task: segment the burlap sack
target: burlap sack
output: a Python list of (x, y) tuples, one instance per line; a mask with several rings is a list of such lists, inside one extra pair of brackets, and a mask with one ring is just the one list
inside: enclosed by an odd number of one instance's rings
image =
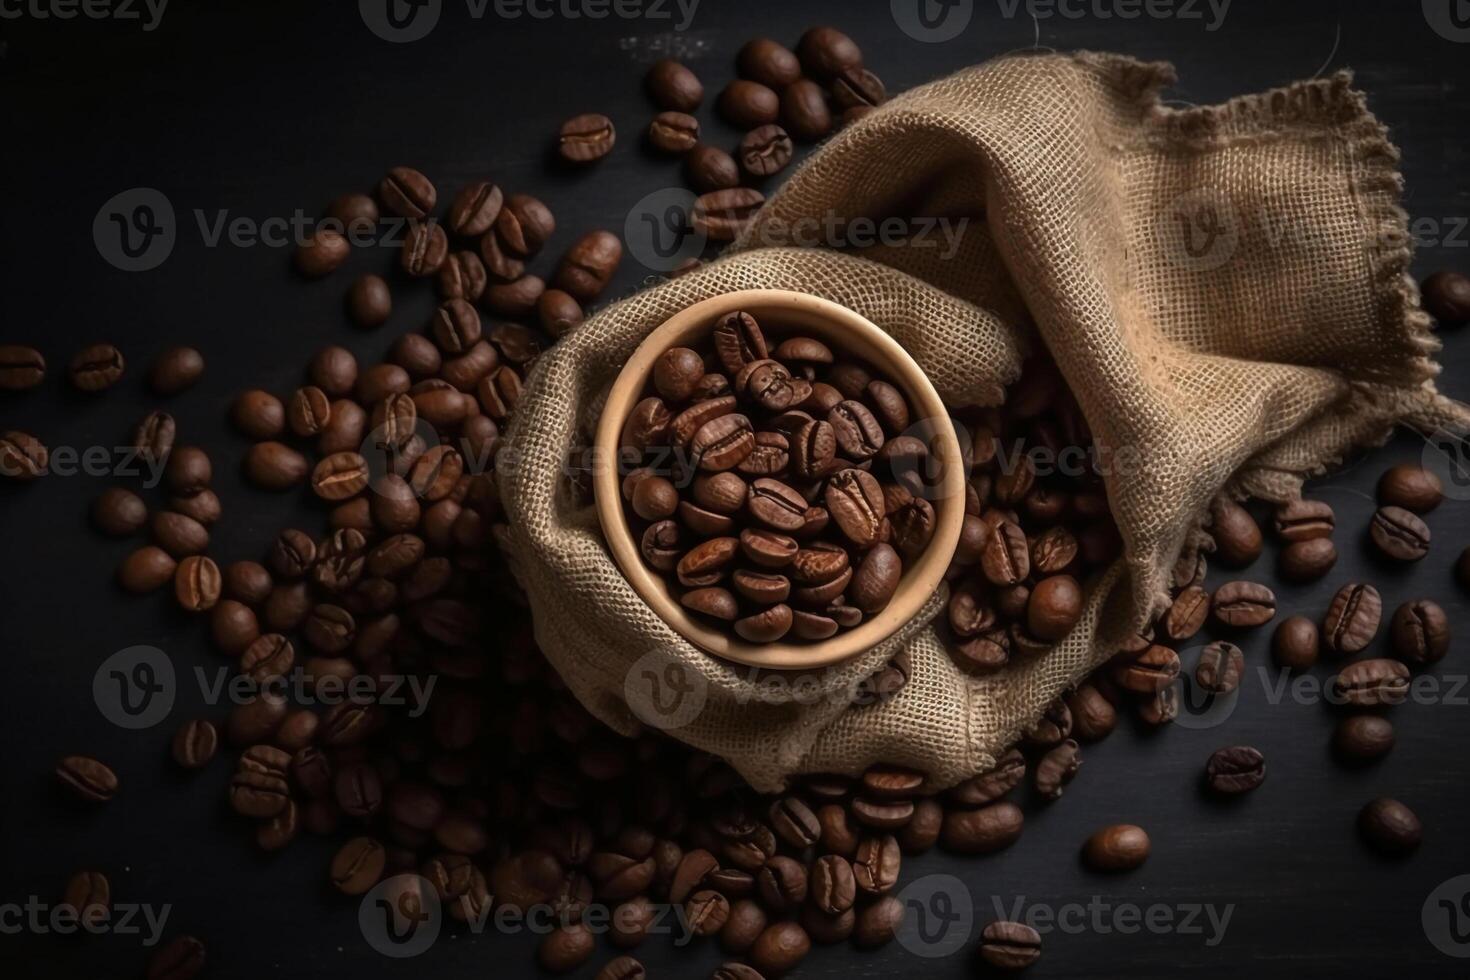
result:
[[(1461, 409), (1434, 392), (1434, 342), (1408, 272), (1410, 252), (1395, 149), (1346, 74), (1184, 112), (1159, 104), (1173, 69), (1105, 55), (1007, 57), (913, 90), (833, 138), (788, 181), (729, 255), (693, 274), (641, 292), (591, 318), (539, 361), (518, 409), (501, 483), (510, 525), (506, 550), (533, 608), (538, 641), (575, 693), (596, 716), (623, 732), (661, 716), (673, 735), (727, 759), (759, 790), (777, 790), (791, 774), (859, 771), (879, 760), (924, 770), (938, 789), (986, 768), (1040, 709), (1106, 657), (1117, 639), (1161, 610), (1180, 548), (1209, 542), (1200, 530), (1217, 493), (1287, 500), (1311, 476), (1404, 421), (1428, 428), (1465, 421)], [(712, 295), (759, 286), (803, 290), (849, 306), (890, 332), (910, 351), (951, 405), (995, 404), (1039, 332), (1077, 395), (1100, 445), (1117, 452), (1107, 491), (1125, 542), (1125, 558), (1091, 585), (1086, 616), (1055, 651), (978, 680), (956, 669), (929, 623), (946, 598), (941, 593), (899, 637), (844, 666), (790, 683), (715, 660), (680, 641), (628, 587), (603, 545), (586, 481), (567, 477), (568, 451), (589, 440), (605, 391), (640, 340), (673, 312)], [(892, 242), (849, 255), (832, 249), (777, 247), (827, 218), (970, 217), (957, 251)], [(911, 661), (909, 682), (887, 703), (853, 705), (847, 695), (902, 647)]]

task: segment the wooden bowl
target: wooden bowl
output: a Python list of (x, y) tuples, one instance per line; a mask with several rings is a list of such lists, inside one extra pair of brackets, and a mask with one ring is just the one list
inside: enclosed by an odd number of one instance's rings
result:
[[(613, 385), (596, 431), (594, 459), (594, 491), (601, 527), (616, 562), (639, 596), (684, 639), (709, 653), (740, 664), (773, 669), (815, 668), (833, 665), (864, 652), (882, 642), (918, 613), (940, 584), (956, 550), (964, 515), (964, 473), (960, 447), (944, 404), (923, 372), (899, 344), (867, 319), (833, 302), (785, 290), (749, 290), (713, 297), (677, 313), (649, 335), (629, 359)], [(939, 467), (933, 500), (937, 523), (931, 544), (918, 560), (908, 563), (890, 604), (855, 627), (818, 642), (750, 643), (687, 612), (664, 575), (646, 565), (624, 509), (618, 460), (622, 429), (634, 406), (644, 397), (654, 364), (662, 353), (674, 346), (698, 347), (724, 313), (745, 310), (777, 334), (808, 334), (871, 364), (906, 394), (915, 420), (935, 420), (930, 456)]]

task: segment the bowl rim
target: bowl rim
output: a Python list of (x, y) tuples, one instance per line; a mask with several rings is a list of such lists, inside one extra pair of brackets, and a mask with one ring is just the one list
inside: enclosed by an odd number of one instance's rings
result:
[[(941, 584), (958, 545), (965, 509), (963, 454), (948, 411), (926, 374), (892, 336), (858, 313), (827, 299), (783, 289), (750, 289), (716, 295), (676, 312), (650, 333), (626, 361), (610, 389), (596, 430), (593, 457), (593, 490), (603, 536), (621, 572), (641, 599), (679, 636), (704, 651), (726, 661), (765, 669), (802, 669), (832, 666), (862, 654), (892, 636), (919, 612)], [(943, 468), (934, 499), (936, 527), (928, 549), (904, 573), (896, 593), (885, 608), (853, 628), (816, 642), (754, 644), (707, 624), (685, 610), (666, 581), (645, 564), (624, 510), (618, 461), (623, 425), (645, 390), (656, 359), (669, 347), (685, 345), (712, 329), (719, 316), (746, 309), (759, 319), (797, 321), (792, 327), (830, 336), (845, 333), (851, 352), (879, 369), (910, 398), (915, 418), (936, 422), (931, 450)]]

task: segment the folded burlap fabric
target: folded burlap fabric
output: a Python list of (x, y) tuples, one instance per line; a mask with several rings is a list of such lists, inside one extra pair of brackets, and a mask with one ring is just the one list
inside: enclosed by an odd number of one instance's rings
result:
[[(696, 272), (641, 292), (595, 315), (539, 360), (517, 411), (500, 480), (510, 528), (503, 545), (533, 609), (538, 640), (571, 689), (598, 718), (625, 732), (649, 722), (726, 759), (759, 790), (774, 791), (793, 773), (858, 773), (877, 761), (919, 768), (938, 789), (984, 769), (1060, 693), (1076, 683), (1167, 604), (1171, 570), (1181, 550), (1210, 544), (1202, 528), (1218, 494), (1285, 500), (1351, 450), (1384, 439), (1397, 422), (1432, 429), (1466, 424), (1465, 410), (1435, 392), (1434, 341), (1408, 270), (1411, 251), (1394, 146), (1344, 74), (1200, 109), (1165, 108), (1158, 91), (1173, 80), (1172, 68), (1101, 54), (1006, 57), (908, 92), (833, 138), (784, 185), (727, 255)], [(943, 594), (894, 639), (843, 666), (792, 682), (715, 660), (680, 640), (628, 587), (602, 541), (586, 481), (567, 475), (568, 454), (589, 442), (605, 391), (640, 340), (674, 312), (712, 295), (762, 286), (800, 290), (846, 305), (890, 332), (909, 350), (950, 405), (996, 404), (1038, 342), (1049, 348), (1086, 414), (1098, 445), (1119, 464), (1105, 478), (1126, 556), (1090, 585), (1086, 615), (1055, 650), (978, 679), (956, 668), (931, 625)], [(877, 244), (859, 251), (787, 247), (798, 229), (837, 217), (970, 219), (957, 240)], [(894, 699), (854, 705), (849, 693), (901, 649), (908, 653), (909, 681)]]

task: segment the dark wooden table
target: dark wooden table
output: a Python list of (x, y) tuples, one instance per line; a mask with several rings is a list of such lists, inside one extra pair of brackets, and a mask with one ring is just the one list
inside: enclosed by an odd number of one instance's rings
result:
[[(1219, 25), (1205, 2), (1174, 5), (1195, 16), (1105, 18), (1091, 1), (1036, 20), (1008, 2), (974, 2), (972, 22), (952, 41), (928, 44), (897, 30), (887, 2), (701, 2), (685, 31), (675, 4), (660, 5), (673, 19), (474, 18), (459, 0), (446, 0), (438, 27), (417, 43), (389, 44), (370, 33), (352, 4), (171, 4), (153, 31), (136, 21), (36, 18), (33, 6), (0, 8), (0, 81), (3, 91), (0, 341), (37, 344), (58, 368), (83, 342), (106, 338), (123, 347), (136, 369), (106, 398), (79, 398), (52, 380), (38, 393), (0, 400), (0, 424), (37, 431), (53, 446), (118, 446), (151, 402), (137, 369), (168, 343), (197, 343), (209, 358), (207, 382), (169, 402), (185, 439), (213, 452), (228, 520), (215, 533), (216, 555), (253, 558), (264, 536), (303, 517), (300, 501), (250, 492), (231, 464), (244, 447), (223, 417), (232, 394), (247, 385), (290, 391), (309, 352), (330, 341), (375, 359), (393, 336), (427, 318), (428, 290), (401, 304), (388, 328), (364, 334), (347, 326), (339, 308), (346, 275), (308, 287), (290, 273), (285, 248), (207, 243), (219, 218), (311, 217), (341, 191), (371, 187), (386, 166), (412, 162), (449, 190), (481, 174), (547, 199), (560, 219), (551, 254), (591, 227), (622, 228), (632, 201), (678, 182), (676, 167), (632, 146), (650, 112), (639, 87), (642, 66), (666, 50), (685, 56), (715, 93), (728, 77), (737, 44), (760, 32), (792, 42), (808, 24), (830, 20), (850, 32), (894, 91), (1031, 44), (1115, 50), (1179, 65), (1178, 100), (1201, 104), (1350, 66), (1403, 149), (1410, 212), (1423, 222), (1420, 270), (1467, 263), (1470, 47), (1432, 30), (1418, 3), (1235, 0)], [(1271, 694), (1254, 670), (1267, 663), (1264, 633), (1247, 643), (1251, 675), (1227, 726), (1207, 729), (1191, 719), (1157, 735), (1127, 725), (1086, 755), (1086, 768), (1058, 805), (1030, 808), (1023, 842), (1000, 856), (976, 861), (934, 853), (908, 863), (905, 876), (957, 875), (974, 904), (975, 929), (1019, 903), (1060, 914), (1035, 977), (1301, 976), (1464, 976), (1465, 965), (1430, 944), (1420, 914), (1440, 883), (1470, 871), (1466, 746), (1470, 732), (1464, 641), (1430, 675), (1442, 682), (1433, 703), (1398, 708), (1399, 746), (1381, 766), (1348, 772), (1329, 759), (1330, 709)], [(390, 961), (363, 941), (354, 904), (331, 895), (323, 873), (333, 844), (305, 838), (276, 858), (259, 857), (222, 803), (226, 764), (186, 780), (165, 761), (173, 723), (133, 734), (101, 717), (90, 694), (95, 669), (112, 652), (140, 643), (163, 648), (183, 670), (220, 664), (196, 622), (168, 609), (167, 599), (127, 599), (111, 585), (114, 565), (134, 544), (99, 540), (86, 526), (87, 503), (110, 479), (80, 476), (0, 489), (4, 684), (0, 686), (0, 903), (53, 902), (70, 871), (94, 866), (111, 876), (116, 900), (171, 905), (168, 932), (192, 931), (208, 940), (214, 977), (530, 976), (533, 936), (448, 934), (418, 960)], [(1391, 462), (1420, 458), (1424, 443), (1408, 434), (1311, 488), (1338, 510), (1342, 559), (1330, 579), (1309, 587), (1280, 586), (1269, 550), (1250, 574), (1277, 587), (1283, 613), (1318, 615), (1338, 583), (1360, 577), (1379, 582), (1387, 609), (1424, 594), (1442, 602), (1458, 627), (1470, 606), (1449, 573), (1465, 535), (1470, 502), (1452, 499), (1431, 516), (1435, 551), (1406, 574), (1378, 566), (1360, 543), (1378, 473)], [(177, 243), (166, 263), (147, 273), (123, 273), (103, 260), (93, 240), (93, 219), (109, 197), (137, 186), (161, 190), (176, 212)], [(144, 958), (139, 935), (65, 939), (14, 931), (10, 908), (0, 920), (0, 959), (22, 976), (138, 976)], [(627, 144), (596, 169), (574, 175), (544, 166), (549, 130), (562, 117), (592, 108), (613, 116)], [(1409, 860), (1390, 862), (1366, 852), (1352, 829), (1358, 807), (1380, 793), (1405, 799), (1425, 820), (1426, 844)], [(864, 956), (844, 947), (816, 951), (799, 976), (969, 975), (968, 955), (924, 959), (898, 946)], [(1137, 874), (1103, 879), (1080, 870), (1075, 851), (1092, 828), (1119, 820), (1149, 827), (1155, 854)], [(100, 754), (119, 770), (127, 789), (105, 810), (81, 811), (58, 798), (47, 775), (55, 759), (71, 750)], [(1231, 743), (1257, 744), (1269, 758), (1270, 780), (1250, 798), (1223, 806), (1199, 792), (1199, 770), (1212, 749)], [(704, 976), (720, 958), (712, 945), (678, 950), (655, 940), (639, 953), (656, 976)], [(1470, 338), (1446, 337), (1444, 390), (1469, 397)], [(649, 271), (626, 262), (612, 292), (635, 290)], [(1128, 928), (1128, 915), (1169, 917), (1174, 926)], [(733, 143), (737, 134), (704, 112), (713, 139)], [(383, 255), (357, 255), (352, 269), (381, 267)], [(1231, 915), (1220, 936), (1203, 909)], [(1431, 902), (1431, 925), (1448, 922)]]

